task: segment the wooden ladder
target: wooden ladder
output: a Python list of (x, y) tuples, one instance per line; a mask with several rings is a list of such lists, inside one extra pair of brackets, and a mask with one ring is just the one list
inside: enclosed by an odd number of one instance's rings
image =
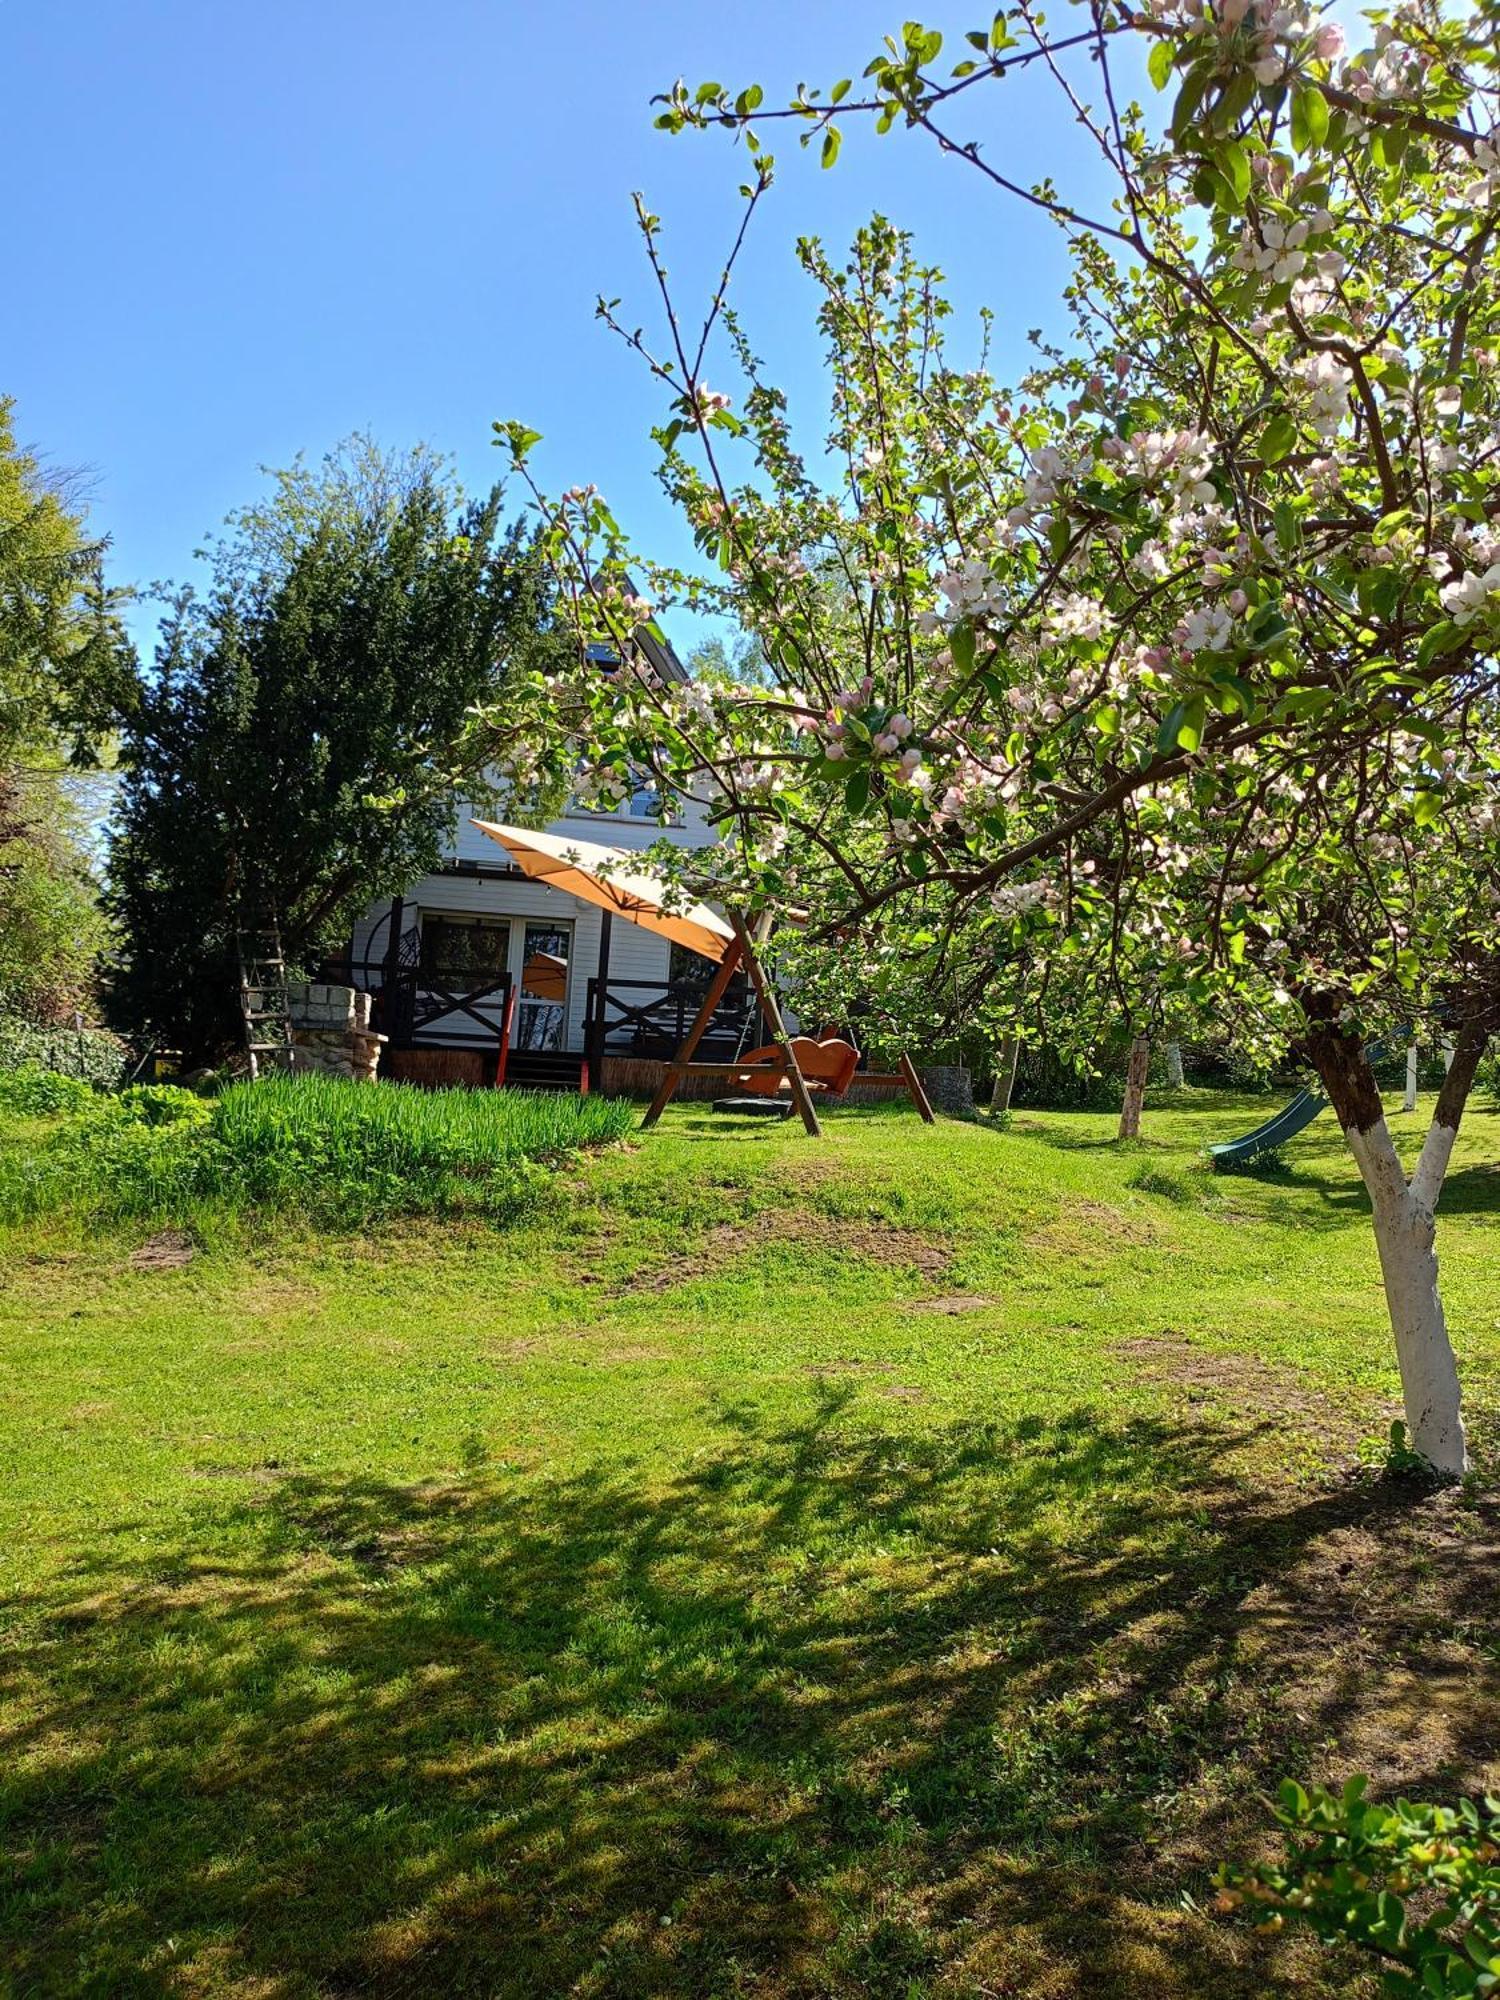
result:
[(240, 1004), (250, 1075), (253, 1080), (261, 1074), (261, 1065), (289, 1072), (292, 1062), (292, 1038), (286, 972), (277, 917), (274, 909), (265, 909), (249, 925), (242, 921), (237, 929), (240, 982)]

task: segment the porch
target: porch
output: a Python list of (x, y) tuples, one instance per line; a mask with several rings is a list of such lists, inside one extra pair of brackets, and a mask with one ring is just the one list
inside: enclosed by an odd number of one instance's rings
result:
[[(699, 1011), (714, 965), (553, 891), (522, 883), (482, 907), (462, 907), (449, 880), (432, 876), (412, 903), (398, 897), (359, 931), (351, 944), (349, 979), (372, 996), (372, 1019), (386, 1039), (381, 1074), (427, 1084), (506, 1085), (571, 1090), (650, 1091)], [(765, 1040), (764, 1024), (748, 980), (736, 979), (713, 1015), (703, 1043), (704, 1060), (730, 1062)], [(464, 870), (460, 882), (472, 885), (476, 871)], [(511, 883), (510, 871), (487, 871)]]

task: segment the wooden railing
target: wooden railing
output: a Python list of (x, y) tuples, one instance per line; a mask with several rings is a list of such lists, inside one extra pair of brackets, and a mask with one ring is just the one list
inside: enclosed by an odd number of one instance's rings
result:
[(391, 1047), (478, 1045), (497, 1048), (503, 1041), (503, 1025), (509, 1017), (513, 984), (509, 971), (481, 984), (457, 984), (453, 979), (413, 966), (404, 966), (374, 989), (381, 1031), (389, 1037)]
[[(677, 1051), (703, 1000), (704, 986), (698, 982), (608, 978), (602, 984), (597, 977), (589, 979), (585, 1023), (585, 1047), (592, 1075), (598, 1078), (603, 1057), (612, 1054), (652, 1060), (669, 1060)], [(765, 1038), (754, 993), (747, 988), (728, 992), (715, 1013), (702, 1041), (706, 1059), (731, 1060)]]

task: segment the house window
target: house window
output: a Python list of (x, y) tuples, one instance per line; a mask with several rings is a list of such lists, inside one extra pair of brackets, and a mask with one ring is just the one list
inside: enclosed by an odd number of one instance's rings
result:
[(509, 921), (424, 912), (421, 918), (421, 970), (450, 991), (494, 984), (503, 977), (509, 962), (511, 927)]

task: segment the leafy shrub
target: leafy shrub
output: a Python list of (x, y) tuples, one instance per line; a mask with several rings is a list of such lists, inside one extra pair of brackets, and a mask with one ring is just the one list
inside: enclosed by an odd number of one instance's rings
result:
[(1216, 1173), (1246, 1177), (1275, 1179), (1287, 1175), (1290, 1170), (1284, 1150), (1277, 1146), (1259, 1152), (1249, 1159), (1239, 1159), (1226, 1155), (1214, 1155), (1212, 1168)]
[(1457, 2000), (1500, 1993), (1500, 1801), (1486, 1800), (1483, 1812), (1466, 1800), (1457, 1806), (1371, 1803), (1364, 1798), (1367, 1780), (1356, 1776), (1338, 1794), (1320, 1787), (1310, 1795), (1294, 1782), (1281, 1785), (1276, 1817), (1289, 1836), (1283, 1862), (1244, 1871), (1220, 1870), (1219, 1909), (1247, 1909), (1258, 1916), (1262, 1930), (1278, 1930), (1289, 1920), (1309, 1926), (1324, 1941), (1348, 1941), (1383, 1961), (1386, 1991), (1407, 2000)]
[(0, 1070), (0, 1108), (24, 1116), (40, 1116), (80, 1112), (90, 1107), (96, 1100), (95, 1089), (87, 1081), (32, 1064), (8, 1071)]
[(177, 1216), (199, 1203), (296, 1211), (314, 1221), (346, 1226), (393, 1214), (470, 1212), (513, 1217), (534, 1200), (551, 1166), (575, 1148), (620, 1137), (634, 1120), (633, 1106), (618, 1100), (524, 1093), (426, 1092), (402, 1085), (359, 1085), (331, 1079), (281, 1077), (232, 1086), (213, 1102), (173, 1086), (141, 1086), (101, 1100), (62, 1128), (49, 1145), (24, 1160), (0, 1157), (0, 1219), (14, 1219), (62, 1208), (103, 1216)]
[(121, 1092), (115, 1101), (120, 1110), (137, 1122), (153, 1126), (182, 1124), (203, 1125), (212, 1121), (213, 1107), (194, 1091), (171, 1084), (134, 1085)]
[(1179, 1205), (1190, 1205), (1198, 1199), (1197, 1193), (1189, 1181), (1183, 1174), (1159, 1167), (1143, 1167), (1126, 1183), (1132, 1189), (1156, 1195)]
[(0, 1073), (35, 1067), (81, 1080), (102, 1089), (115, 1089), (123, 1076), (130, 1056), (126, 1047), (118, 1038), (100, 1029), (70, 1029), (41, 1027), (0, 1011)]

